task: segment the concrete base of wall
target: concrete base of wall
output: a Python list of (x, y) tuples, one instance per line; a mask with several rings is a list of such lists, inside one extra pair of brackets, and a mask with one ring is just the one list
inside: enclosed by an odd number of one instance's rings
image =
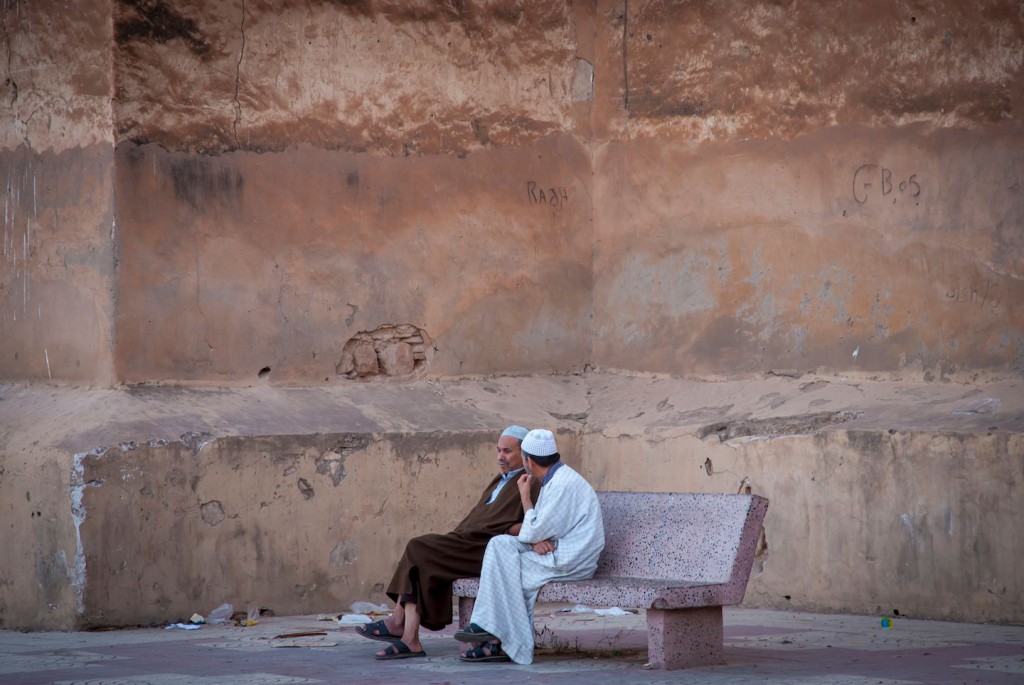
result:
[(701, 382), (651, 376), (593, 373), (582, 376), (417, 381), (404, 384), (359, 384), (319, 389), (260, 386), (247, 388), (141, 387), (118, 390), (0, 386), (0, 499), (3, 515), (0, 546), (18, 553), (0, 555), (0, 628), (63, 629), (174, 620), (229, 602), (242, 609), (253, 603), (281, 614), (339, 611), (355, 600), (384, 601), (383, 590), (408, 536), (454, 527), (496, 467), (492, 443), (507, 423), (556, 428), (563, 456), (600, 490), (756, 492), (772, 500), (747, 597), (748, 606), (860, 613), (891, 612), (917, 617), (1014, 622), (1024, 620), (1024, 542), (1019, 535), (1024, 455), (1024, 380), (1014, 379), (972, 385), (912, 383), (828, 376), (771, 376), (743, 381)]

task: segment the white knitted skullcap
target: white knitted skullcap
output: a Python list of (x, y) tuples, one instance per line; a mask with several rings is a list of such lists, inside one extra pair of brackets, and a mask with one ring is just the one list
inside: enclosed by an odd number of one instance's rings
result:
[(545, 457), (553, 455), (557, 453), (557, 449), (554, 436), (551, 431), (544, 429), (534, 429), (529, 432), (523, 440), (521, 446), (521, 451), (537, 457)]

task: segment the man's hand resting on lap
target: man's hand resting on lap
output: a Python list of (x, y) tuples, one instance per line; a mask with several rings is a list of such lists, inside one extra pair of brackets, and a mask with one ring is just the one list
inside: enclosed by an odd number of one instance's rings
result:
[(556, 546), (551, 540), (544, 540), (537, 543), (534, 543), (532, 547), (534, 552), (543, 555), (553, 552), (556, 548)]

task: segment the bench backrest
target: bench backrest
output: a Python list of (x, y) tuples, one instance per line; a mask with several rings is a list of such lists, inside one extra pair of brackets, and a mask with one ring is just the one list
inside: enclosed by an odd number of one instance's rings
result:
[(687, 493), (599, 492), (605, 531), (605, 547), (599, 560), (595, 577), (631, 577), (682, 580), (705, 583), (721, 583), (736, 582), (745, 587), (768, 502), (765, 498), (754, 495)]

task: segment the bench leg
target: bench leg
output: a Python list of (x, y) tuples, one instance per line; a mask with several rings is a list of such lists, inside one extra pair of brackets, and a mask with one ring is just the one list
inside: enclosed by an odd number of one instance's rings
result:
[(724, 663), (724, 636), (722, 607), (663, 610), (647, 609), (648, 638), (648, 659), (652, 667), (668, 670)]
[(461, 630), (469, 626), (475, 602), (475, 597), (458, 597), (458, 625)]

